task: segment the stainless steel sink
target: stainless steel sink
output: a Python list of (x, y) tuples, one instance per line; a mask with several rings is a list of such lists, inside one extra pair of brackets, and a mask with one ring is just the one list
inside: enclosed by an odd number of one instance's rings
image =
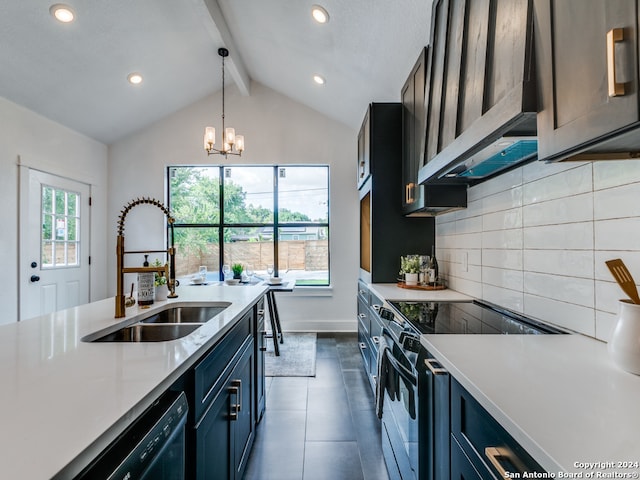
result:
[(142, 324), (138, 323), (133, 325), (125, 327), (106, 335), (91, 341), (94, 342), (158, 342), (174, 340), (186, 336), (199, 328), (202, 324)]
[(204, 307), (190, 306), (176, 307), (158, 312), (144, 319), (140, 320), (140, 323), (151, 324), (171, 324), (194, 323), (204, 323), (220, 313), (232, 304), (228, 302), (219, 302), (218, 304)]
[(173, 307), (159, 312), (155, 312), (146, 317), (139, 320), (135, 323), (107, 333), (103, 330), (87, 336), (81, 339), (86, 342), (158, 342), (174, 340), (188, 335), (210, 320), (230, 306), (231, 302), (218, 302), (205, 306), (191, 306)]

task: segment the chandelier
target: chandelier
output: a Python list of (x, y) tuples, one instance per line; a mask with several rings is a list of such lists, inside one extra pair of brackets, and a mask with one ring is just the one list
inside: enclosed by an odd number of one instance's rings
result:
[(225, 112), (224, 108), (225, 102), (224, 89), (225, 80), (224, 59), (229, 55), (229, 51), (225, 48), (219, 48), (218, 53), (222, 58), (222, 144), (222, 148), (218, 149), (214, 148), (216, 132), (214, 127), (206, 127), (204, 135), (204, 148), (208, 155), (218, 154), (226, 156), (229, 155), (236, 155), (240, 156), (244, 150), (244, 135), (235, 135), (235, 129), (231, 127), (225, 127)]

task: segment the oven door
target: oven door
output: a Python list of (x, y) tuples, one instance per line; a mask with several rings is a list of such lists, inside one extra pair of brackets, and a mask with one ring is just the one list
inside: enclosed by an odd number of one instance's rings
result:
[(419, 480), (418, 419), (418, 409), (417, 374), (397, 345), (389, 343), (390, 348), (385, 350), (383, 361), (387, 364), (384, 392), (384, 398), (382, 412), (382, 421), (386, 435), (383, 441), (389, 443), (382, 448), (385, 453), (385, 459), (390, 476), (404, 480)]

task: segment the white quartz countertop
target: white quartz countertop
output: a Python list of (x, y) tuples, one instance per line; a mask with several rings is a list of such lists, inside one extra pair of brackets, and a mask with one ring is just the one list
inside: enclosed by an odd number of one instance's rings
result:
[[(548, 471), (557, 475), (551, 478), (638, 478), (640, 457), (640, 377), (620, 370), (611, 361), (604, 343), (579, 335), (422, 335), (422, 343), (429, 351), (529, 453)], [(582, 477), (560, 477), (559, 472), (583, 473)], [(613, 462), (613, 465), (583, 466), (588, 462)], [(617, 462), (637, 462), (629, 468), (618, 467)], [(600, 474), (626, 474), (630, 476), (596, 476)]]
[(423, 290), (403, 288), (398, 287), (396, 283), (380, 284), (373, 284), (368, 284), (369, 289), (378, 296), (386, 300), (407, 301), (438, 301), (442, 302), (459, 301), (472, 301), (474, 298), (451, 289), (437, 290)]
[[(38, 480), (52, 478), (61, 472), (67, 478), (73, 475), (78, 466), (74, 459), (95, 456), (182, 374), (198, 360), (267, 290), (267, 286), (217, 286), (178, 287), (179, 298), (154, 303), (149, 310), (136, 306), (127, 309), (125, 318), (115, 319), (113, 298), (0, 327), (0, 464), (3, 478)], [(114, 325), (131, 323), (155, 310), (186, 304), (203, 306), (216, 301), (232, 302), (228, 308), (188, 336), (173, 341), (141, 343), (87, 343), (80, 340), (87, 335)]]

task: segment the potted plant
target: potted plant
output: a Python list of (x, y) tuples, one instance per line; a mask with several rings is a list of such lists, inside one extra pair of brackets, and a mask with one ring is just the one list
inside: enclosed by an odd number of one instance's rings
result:
[(418, 255), (409, 255), (405, 256), (401, 256), (401, 267), (400, 274), (404, 276), (406, 286), (407, 285), (417, 285), (421, 265), (420, 263), (420, 259)]
[(236, 279), (241, 279), (242, 277), (243, 265), (239, 263), (234, 263), (231, 268), (233, 273), (233, 278)]
[[(156, 301), (162, 301), (167, 299), (168, 291), (167, 279), (163, 272), (154, 272), (155, 298)], [(153, 265), (156, 267), (160, 267), (164, 265), (159, 261), (161, 260), (156, 259)], [(164, 266), (166, 267), (166, 263)]]

